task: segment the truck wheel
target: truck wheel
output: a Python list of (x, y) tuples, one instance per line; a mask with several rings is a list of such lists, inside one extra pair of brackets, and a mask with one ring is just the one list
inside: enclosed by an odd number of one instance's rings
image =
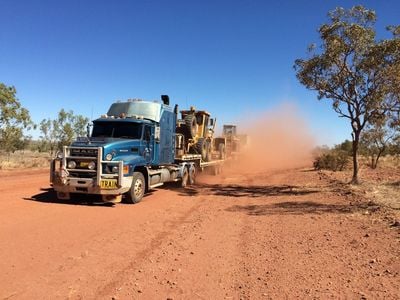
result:
[(195, 183), (196, 172), (196, 168), (195, 166), (191, 166), (193, 167), (189, 168), (189, 185), (194, 185)]
[(195, 138), (197, 133), (197, 124), (195, 115), (187, 115), (184, 119), (188, 138)]
[(182, 188), (186, 188), (188, 184), (189, 179), (189, 175), (188, 168), (185, 166), (183, 170), (183, 172), (181, 182), (181, 186)]
[(206, 139), (204, 138), (199, 138), (199, 139), (196, 145), (195, 144), (195, 149), (197, 153), (201, 154), (201, 157), (203, 161), (207, 161), (208, 145), (208, 143)]
[(220, 145), (219, 143), (219, 158), (222, 160), (224, 160), (226, 156), (225, 145), (221, 143)]
[(126, 203), (134, 204), (140, 202), (142, 199), (144, 195), (145, 189), (145, 180), (143, 174), (140, 172), (134, 172), (133, 175), (132, 185), (129, 191), (126, 196)]

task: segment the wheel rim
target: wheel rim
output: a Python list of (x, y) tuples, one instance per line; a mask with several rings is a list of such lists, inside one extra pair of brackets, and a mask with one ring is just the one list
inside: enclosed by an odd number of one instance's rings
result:
[(138, 178), (135, 182), (134, 187), (134, 193), (136, 197), (138, 197), (142, 194), (143, 188), (143, 182), (139, 179)]

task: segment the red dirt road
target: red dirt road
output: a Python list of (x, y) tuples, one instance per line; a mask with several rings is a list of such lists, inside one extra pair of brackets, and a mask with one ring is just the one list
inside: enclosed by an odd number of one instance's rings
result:
[(324, 176), (307, 170), (292, 170), (244, 175), (224, 175), (217, 182), (215, 177), (205, 178), (193, 189), (179, 190), (171, 187), (156, 190), (137, 205), (93, 205), (83, 202), (65, 203), (55, 202), (54, 194), (48, 190), (48, 170), (23, 172), (0, 172), (0, 299), (249, 299), (304, 298), (399, 299), (399, 275), (400, 271), (399, 230), (391, 227), (371, 208), (354, 203), (353, 198)]

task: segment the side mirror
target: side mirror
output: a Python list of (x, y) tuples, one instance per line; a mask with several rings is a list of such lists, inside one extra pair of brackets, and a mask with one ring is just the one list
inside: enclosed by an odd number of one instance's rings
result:
[(170, 101), (169, 96), (167, 95), (161, 95), (161, 97), (163, 104), (168, 105), (169, 105)]
[(156, 126), (155, 129), (154, 137), (157, 144), (158, 143), (160, 142), (160, 127), (158, 126)]
[(210, 121), (210, 126), (214, 126), (214, 119), (211, 118)]
[(88, 123), (86, 127), (87, 135), (88, 139), (90, 137), (91, 129), (92, 126), (94, 126), (90, 123)]

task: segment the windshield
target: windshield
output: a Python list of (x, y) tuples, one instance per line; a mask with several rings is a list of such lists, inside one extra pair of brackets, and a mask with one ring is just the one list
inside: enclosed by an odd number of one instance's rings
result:
[(140, 139), (142, 134), (142, 124), (131, 122), (95, 122), (92, 133), (92, 137), (102, 137), (117, 138)]

